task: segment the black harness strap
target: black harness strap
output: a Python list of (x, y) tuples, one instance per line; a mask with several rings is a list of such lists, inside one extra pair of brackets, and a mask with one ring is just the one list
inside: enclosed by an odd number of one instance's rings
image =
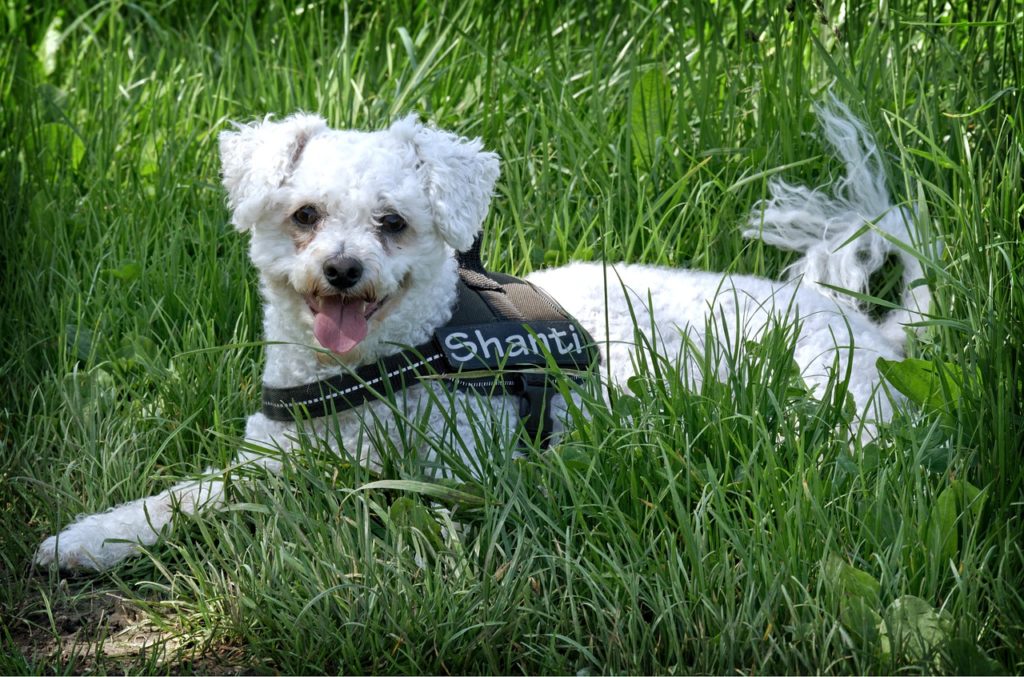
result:
[(262, 414), (273, 420), (289, 422), (302, 418), (319, 418), (359, 406), (370, 400), (379, 398), (387, 390), (401, 390), (407, 376), (418, 378), (431, 373), (429, 365), (445, 359), (445, 355), (432, 340), (415, 348), (386, 357), (373, 364), (363, 366), (352, 371), (308, 384), (285, 388), (263, 387)]
[(480, 241), (478, 237), (469, 251), (459, 255), (458, 299), (451, 318), (429, 341), (351, 371), (316, 382), (288, 388), (264, 387), (262, 413), (273, 420), (290, 422), (299, 419), (323, 417), (355, 407), (403, 389), (423, 378), (439, 378), (461, 390), (471, 390), (487, 395), (510, 395), (520, 399), (519, 415), (527, 435), (546, 446), (552, 432), (550, 401), (556, 390), (555, 377), (546, 369), (549, 359), (553, 359), (562, 377), (580, 383), (586, 372), (595, 368), (600, 360), (591, 338), (549, 295), (523, 279), (485, 271), (480, 260)]

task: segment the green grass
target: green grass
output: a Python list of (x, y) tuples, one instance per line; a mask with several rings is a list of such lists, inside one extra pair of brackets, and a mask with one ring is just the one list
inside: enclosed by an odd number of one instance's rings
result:
[[(169, 671), (608, 673), (1024, 672), (1024, 568), (1021, 451), (1024, 441), (1022, 181), (1024, 11), (1013, 3), (913, 0), (878, 3), (572, 3), (310, 3), (300, 12), (282, 3), (6, 3), (0, 58), (0, 165), (2, 169), (0, 351), (0, 672)], [(512, 274), (576, 259), (630, 260), (777, 276), (789, 259), (779, 252), (740, 240), (737, 226), (773, 174), (818, 185), (840, 172), (817, 136), (811, 107), (831, 89), (869, 123), (887, 152), (892, 193), (944, 239), (944, 253), (928, 271), (935, 311), (912, 354), (930, 363), (952, 365), (958, 391), (899, 417), (874, 446), (848, 440), (842, 378), (815, 399), (790, 386), (787, 332), (731, 355), (735, 376), (694, 391), (655, 353), (638, 356), (642, 377), (553, 450), (510, 461), (498, 448), (474, 490), (484, 505), (450, 504), (451, 515), (413, 490), (359, 488), (377, 478), (313, 448), (287, 462), (283, 475), (233, 487), (234, 509), (187, 520), (148, 554), (105, 575), (67, 580), (28, 566), (36, 544), (75, 516), (158, 491), (178, 478), (230, 462), (260, 387), (259, 301), (244, 239), (230, 229), (218, 177), (216, 136), (229, 122), (300, 109), (322, 112), (334, 125), (377, 129), (410, 109), (501, 152), (504, 168), (487, 227), (486, 260)], [(82, 612), (115, 594), (179, 641), (164, 654), (148, 651), (104, 657), (117, 625), (108, 615)], [(385, 478), (415, 479), (398, 449)], [(633, 115), (643, 97), (656, 113), (650, 125)]]

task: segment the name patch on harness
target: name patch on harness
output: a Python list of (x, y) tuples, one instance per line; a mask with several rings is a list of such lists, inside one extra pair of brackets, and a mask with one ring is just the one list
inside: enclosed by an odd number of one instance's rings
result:
[(459, 369), (500, 368), (515, 365), (531, 365), (542, 366), (547, 364), (547, 353), (559, 367), (585, 369), (590, 365), (589, 337), (570, 321), (542, 321), (534, 320), (527, 323), (516, 321), (493, 322), (481, 325), (449, 326), (438, 329), (435, 335), (450, 365)]

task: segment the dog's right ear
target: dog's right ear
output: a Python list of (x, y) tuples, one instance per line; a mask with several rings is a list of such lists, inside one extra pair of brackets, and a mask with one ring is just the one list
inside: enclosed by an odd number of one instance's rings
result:
[(246, 125), (236, 125), (236, 130), (222, 132), (219, 137), (223, 184), (228, 194), (228, 203), (232, 213), (232, 223), (238, 231), (246, 231), (252, 227), (255, 215), (246, 205), (253, 205), (269, 191), (280, 186), (295, 168), (308, 141), (314, 136), (328, 127), (321, 116), (299, 113), (278, 122), (271, 122), (269, 116), (262, 121)]

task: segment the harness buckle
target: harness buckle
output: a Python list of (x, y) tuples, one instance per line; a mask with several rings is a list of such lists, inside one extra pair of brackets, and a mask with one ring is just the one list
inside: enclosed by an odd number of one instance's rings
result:
[(550, 402), (555, 389), (548, 375), (544, 373), (526, 372), (516, 374), (517, 383), (509, 391), (520, 397), (519, 413), (524, 429), (529, 437), (540, 444), (543, 449), (547, 447), (551, 439), (553, 431), (550, 407)]

